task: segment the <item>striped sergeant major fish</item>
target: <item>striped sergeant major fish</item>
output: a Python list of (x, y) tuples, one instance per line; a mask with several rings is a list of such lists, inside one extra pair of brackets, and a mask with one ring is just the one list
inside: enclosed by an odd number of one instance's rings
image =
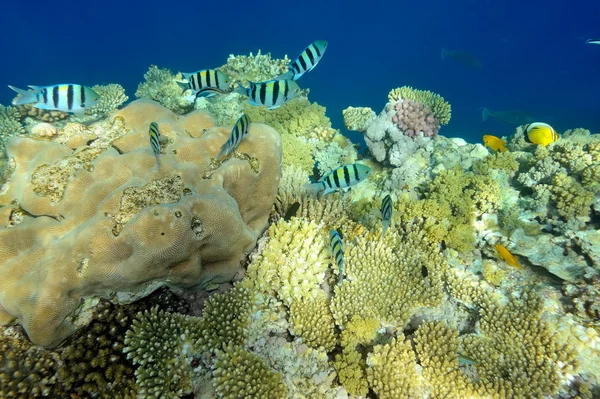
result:
[(323, 56), (327, 48), (328, 42), (324, 40), (316, 40), (306, 47), (302, 53), (298, 56), (296, 60), (289, 64), (287, 72), (276, 78), (277, 79), (290, 79), (297, 80), (305, 73), (310, 71), (315, 68)]
[(388, 193), (382, 200), (381, 208), (382, 224), (383, 225), (382, 232), (382, 238), (383, 238), (388, 227), (389, 227), (392, 216), (392, 212), (393, 204), (391, 196)]
[(355, 185), (366, 179), (373, 169), (363, 164), (354, 163), (339, 167), (325, 174), (317, 183), (308, 184), (304, 187), (309, 191), (317, 193), (324, 189), (323, 195), (327, 194), (342, 188), (347, 188)]
[(153, 152), (156, 158), (157, 164), (160, 169), (160, 161), (159, 156), (161, 148), (160, 139), (160, 134), (157, 122), (152, 122), (149, 127), (150, 144)]
[(51, 86), (27, 86), (32, 90), (26, 91), (9, 85), (7, 86), (19, 94), (12, 102), (13, 105), (19, 105), (30, 104), (34, 107), (47, 110), (55, 110), (65, 112), (72, 112), (79, 118), (83, 117), (85, 109), (90, 107), (96, 104), (100, 97), (95, 91), (88, 87), (75, 84), (60, 84)]
[(339, 276), (338, 285), (342, 284), (344, 273), (343, 243), (339, 234), (335, 229), (330, 229), (330, 245), (331, 251), (333, 255), (339, 270)]
[(238, 119), (233, 128), (230, 136), (228, 140), (223, 144), (217, 157), (218, 158), (229, 155), (239, 144), (243, 138), (248, 132), (251, 121), (249, 117), (245, 114), (241, 114), (243, 115)]
[(297, 96), (301, 93), (301, 89), (295, 81), (290, 79), (280, 80), (274, 80), (260, 82), (248, 82), (250, 87), (248, 88), (243, 86), (238, 82), (239, 86), (235, 91), (240, 94), (248, 96), (250, 104), (257, 106), (265, 106), (269, 109), (275, 109), (279, 107)]
[(230, 87), (231, 80), (230, 77), (220, 71), (213, 69), (208, 69), (190, 73), (181, 73), (185, 80), (186, 81), (177, 81), (177, 84), (183, 89), (182, 93), (190, 89), (196, 97), (211, 97), (217, 94), (222, 94), (227, 93)]

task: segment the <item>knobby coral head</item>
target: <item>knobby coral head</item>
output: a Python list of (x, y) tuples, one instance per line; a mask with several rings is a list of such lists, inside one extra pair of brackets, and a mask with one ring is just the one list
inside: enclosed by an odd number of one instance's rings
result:
[(405, 99), (399, 101), (394, 104), (395, 113), (392, 118), (393, 123), (407, 136), (414, 137), (420, 132), (427, 137), (432, 137), (438, 134), (440, 127), (440, 123), (429, 107), (419, 102)]

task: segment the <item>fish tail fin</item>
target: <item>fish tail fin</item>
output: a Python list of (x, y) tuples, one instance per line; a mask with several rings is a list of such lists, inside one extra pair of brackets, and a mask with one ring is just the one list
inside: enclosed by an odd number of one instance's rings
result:
[(446, 49), (442, 49), (441, 52), (441, 60), (445, 60), (445, 59), (448, 55), (448, 51)]
[(39, 94), (35, 91), (32, 92), (17, 88), (13, 86), (9, 85), (8, 86), (9, 88), (16, 92), (19, 96), (12, 101), (12, 105), (20, 105), (27, 104), (35, 102), (37, 102), (37, 94)]
[(248, 89), (241, 84), (241, 82), (237, 81), (236, 80), (237, 86), (234, 90), (234, 92), (235, 92), (242, 95), (247, 95)]
[(386, 231), (390, 223), (388, 222), (384, 222), (383, 225), (382, 230), (382, 234), (381, 238), (383, 239)]
[(488, 119), (492, 116), (490, 111), (485, 107), (480, 107), (482, 108), (478, 108), (478, 110), (482, 110), (482, 122), (487, 120)]
[(276, 80), (282, 80), (293, 79), (294, 75), (294, 71), (291, 69), (288, 70), (288, 71), (274, 78)]
[(324, 185), (321, 181), (316, 183), (309, 183), (304, 185), (304, 188), (308, 193), (316, 195), (317, 194), (326, 187)]
[(180, 81), (176, 81), (177, 85), (182, 89), (182, 94), (187, 90), (189, 89), (189, 83), (185, 83)]
[(216, 158), (216, 159), (220, 159), (223, 156), (227, 156), (231, 152), (228, 146), (229, 140), (222, 145), (222, 146)]

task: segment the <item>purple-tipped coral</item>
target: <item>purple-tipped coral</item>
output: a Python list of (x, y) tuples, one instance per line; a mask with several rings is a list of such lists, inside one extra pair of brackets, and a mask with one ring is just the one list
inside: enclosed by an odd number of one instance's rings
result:
[(440, 126), (440, 122), (434, 115), (431, 109), (427, 106), (421, 103), (406, 99), (395, 103), (394, 108), (396, 112), (392, 119), (394, 123), (406, 136), (413, 137), (419, 132), (422, 132), (424, 136), (429, 137), (435, 136), (439, 132)]

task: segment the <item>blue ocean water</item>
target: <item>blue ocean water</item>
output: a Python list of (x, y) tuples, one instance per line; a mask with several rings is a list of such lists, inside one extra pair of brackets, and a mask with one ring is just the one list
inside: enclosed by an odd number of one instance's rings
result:
[[(348, 106), (369, 106), (380, 113), (390, 89), (405, 85), (437, 92), (452, 104), (453, 120), (439, 132), (446, 136), (460, 136), (472, 142), (479, 141), (484, 133), (509, 135), (515, 128), (492, 120), (482, 122), (479, 107), (486, 106), (493, 111), (519, 109), (533, 114), (541, 121), (549, 122), (559, 131), (569, 128), (584, 127), (600, 133), (600, 45), (585, 44), (586, 39), (600, 36), (600, 1), (563, 2), (498, 0), (371, 2), (322, 1), (284, 2), (271, 0), (259, 2), (129, 1), (104, 0), (96, 2), (6, 2), (3, 7), (0, 75), (3, 83), (20, 87), (61, 83), (100, 84), (121, 83), (132, 100), (138, 84), (151, 63), (180, 72), (222, 66), (229, 54), (247, 54), (260, 49), (278, 58), (287, 53), (293, 60), (313, 39), (329, 40), (327, 53), (316, 69), (302, 78), (300, 84), (311, 89), (310, 99), (326, 106), (335, 128), (343, 128), (341, 111)], [(441, 61), (441, 48), (469, 51), (477, 55), (484, 66), (480, 69), (468, 68), (449, 59)], [(9, 104), (14, 94), (8, 87), (0, 88), (0, 103)]]

